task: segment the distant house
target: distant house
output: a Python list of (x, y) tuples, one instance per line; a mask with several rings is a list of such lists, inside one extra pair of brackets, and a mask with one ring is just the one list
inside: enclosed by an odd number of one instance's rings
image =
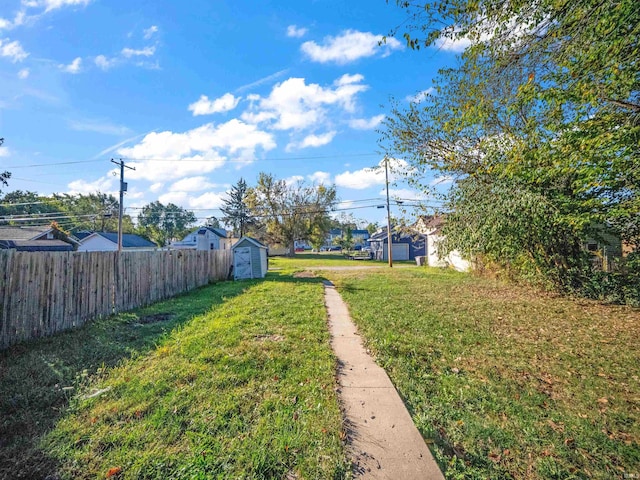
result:
[[(392, 260), (414, 260), (418, 256), (426, 256), (426, 236), (412, 229), (404, 229), (397, 231), (392, 231)], [(368, 240), (371, 250), (373, 258), (377, 260), (388, 260), (388, 237), (387, 228), (385, 227), (372, 234)]]
[(615, 270), (615, 262), (625, 255), (625, 247), (620, 237), (610, 230), (611, 228), (603, 224), (592, 225), (592, 235), (585, 240), (583, 244), (583, 248), (592, 255), (591, 259), (593, 267), (607, 271)]
[(28, 226), (22, 227), (8, 226), (0, 228), (0, 249), (10, 249), (18, 251), (72, 251), (77, 249), (79, 245), (78, 241), (72, 238), (62, 231), (54, 227), (48, 226)]
[(170, 249), (195, 250), (226, 250), (231, 249), (232, 244), (230, 239), (228, 239), (226, 230), (219, 228), (205, 227), (201, 227), (187, 234), (181, 241), (170, 243)]
[(459, 251), (455, 250), (441, 257), (439, 250), (439, 243), (445, 238), (442, 234), (442, 228), (445, 222), (444, 216), (440, 215), (426, 215), (420, 217), (416, 223), (415, 228), (426, 236), (427, 242), (427, 265), (434, 267), (446, 267), (450, 266), (459, 271), (467, 271), (471, 270), (472, 266), (470, 262), (462, 257)]
[[(105, 251), (118, 251), (118, 233), (104, 232), (95, 232), (85, 235), (82, 231), (78, 251), (90, 252)], [(158, 249), (156, 244), (135, 234), (122, 234), (122, 248), (126, 251), (152, 251)]]

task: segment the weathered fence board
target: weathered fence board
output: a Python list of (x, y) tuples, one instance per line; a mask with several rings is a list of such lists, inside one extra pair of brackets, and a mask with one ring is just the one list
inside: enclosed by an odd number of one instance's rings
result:
[(81, 325), (93, 319), (147, 305), (176, 295), (211, 282), (226, 279), (232, 262), (231, 250), (219, 251), (100, 252), (17, 252), (9, 250), (0, 252), (0, 350), (21, 341), (48, 335)]

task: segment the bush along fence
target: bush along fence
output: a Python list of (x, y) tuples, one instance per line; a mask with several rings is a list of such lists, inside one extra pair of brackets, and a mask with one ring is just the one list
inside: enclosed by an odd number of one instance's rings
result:
[(232, 263), (232, 251), (212, 251), (103, 252), (28, 252), (0, 251), (0, 350), (22, 341), (49, 335), (82, 325), (93, 319), (151, 304), (212, 282), (227, 279)]

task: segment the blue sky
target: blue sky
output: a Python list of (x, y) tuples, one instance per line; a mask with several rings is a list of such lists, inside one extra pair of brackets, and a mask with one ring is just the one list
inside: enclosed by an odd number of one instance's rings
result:
[[(384, 47), (377, 44), (380, 37), (405, 20), (401, 10), (383, 0), (252, 0), (190, 0), (181, 2), (154, 0), (3, 0), (0, 15), (0, 134), (6, 141), (0, 152), (0, 171), (9, 170), (14, 175), (4, 192), (19, 189), (48, 194), (55, 192), (86, 193), (99, 191), (117, 194), (118, 184), (110, 158), (122, 158), (137, 170), (125, 172), (130, 187), (125, 200), (126, 212), (136, 216), (136, 208), (155, 200), (193, 209), (200, 218), (215, 214), (229, 186), (243, 176), (251, 186), (261, 170), (279, 178), (336, 184), (345, 211), (372, 222), (384, 220), (384, 211), (374, 207), (384, 199), (384, 171), (370, 170), (381, 162), (376, 129), (389, 109), (391, 95), (402, 102), (428, 89), (438, 69), (453, 64), (461, 45), (446, 45), (413, 53), (400, 40), (390, 39)], [(406, 199), (415, 196), (402, 183), (392, 186), (391, 194)], [(394, 166), (404, 168), (403, 159), (393, 159)], [(439, 180), (425, 177), (425, 183)]]

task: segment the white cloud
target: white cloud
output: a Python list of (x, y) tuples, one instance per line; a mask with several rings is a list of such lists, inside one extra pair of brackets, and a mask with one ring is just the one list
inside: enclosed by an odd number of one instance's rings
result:
[(444, 176), (437, 177), (433, 179), (430, 183), (430, 186), (443, 185), (448, 185), (454, 182), (454, 177), (449, 175), (442, 175)]
[(464, 52), (471, 44), (471, 40), (465, 37), (457, 39), (441, 38), (435, 41), (434, 46), (440, 50), (453, 52), (458, 53)]
[[(235, 89), (236, 93), (237, 92), (248, 90), (269, 82), (275, 80), (285, 74), (290, 70), (288, 69), (284, 69), (279, 71), (255, 81), (248, 84), (243, 85)], [(253, 95), (249, 95), (248, 98), (252, 96)]]
[(393, 50), (402, 49), (403, 47), (399, 41), (393, 37), (387, 38), (386, 43), (379, 45), (382, 39), (382, 35), (376, 35), (369, 32), (361, 32), (354, 30), (346, 30), (336, 37), (328, 36), (323, 39), (323, 44), (319, 45), (313, 41), (308, 41), (302, 44), (301, 49), (311, 60), (322, 63), (334, 63), (342, 65), (355, 61), (361, 58), (370, 57), (380, 53), (384, 56), (390, 55)]
[(357, 94), (368, 89), (368, 86), (361, 83), (365, 77), (361, 75), (344, 75), (334, 82), (334, 87), (323, 87), (317, 84), (306, 84), (304, 78), (290, 78), (281, 83), (274, 86), (268, 97), (251, 96), (253, 103), (250, 107), (242, 116), (245, 121), (256, 124), (267, 122), (276, 130), (305, 129), (311, 127), (316, 128), (326, 122), (330, 112), (329, 107), (340, 108), (348, 112), (355, 111), (356, 98)]
[(0, 40), (0, 56), (9, 58), (13, 63), (20, 62), (27, 58), (29, 54), (23, 48), (19, 41), (9, 41), (9, 39)]
[(302, 149), (310, 147), (316, 148), (330, 143), (333, 139), (336, 134), (336, 131), (331, 131), (324, 134), (320, 135), (311, 134), (305, 137), (301, 142), (297, 143), (293, 142), (287, 145), (287, 151), (290, 151), (294, 149)]
[(193, 112), (193, 116), (204, 115), (209, 115), (215, 113), (224, 112), (232, 110), (236, 107), (241, 99), (241, 97), (237, 97), (227, 92), (225, 95), (214, 100), (210, 100), (206, 95), (202, 95), (199, 100), (189, 105), (188, 110)]
[(5, 147), (0, 147), (0, 158), (7, 157), (11, 156), (11, 152), (9, 148)]
[(299, 175), (295, 175), (284, 179), (285, 183), (290, 186), (304, 181), (304, 177)]
[(221, 207), (224, 203), (223, 201), (226, 197), (226, 193), (207, 192), (195, 198), (189, 199), (189, 206), (192, 208), (208, 208), (215, 209)]
[[(335, 180), (336, 185), (346, 188), (361, 190), (377, 185), (383, 185), (385, 182), (385, 177), (384, 160), (381, 160), (377, 167), (367, 167), (353, 172), (349, 171), (336, 175)], [(404, 174), (409, 173), (411, 169), (406, 161), (397, 159), (389, 159), (389, 181), (392, 182), (399, 178)]]
[(223, 193), (207, 192), (199, 196), (194, 197), (183, 191), (178, 191), (174, 192), (169, 192), (164, 194), (159, 197), (159, 201), (164, 204), (173, 203), (184, 208), (213, 209), (217, 209), (223, 205), (223, 199), (227, 196)]
[(153, 184), (149, 187), (149, 191), (154, 192), (154, 193), (159, 191), (164, 187), (164, 183), (160, 182), (158, 182)]
[(44, 7), (46, 12), (67, 6), (85, 6), (89, 4), (92, 0), (23, 0), (22, 4), (27, 7), (36, 8)]
[(92, 182), (81, 179), (68, 183), (68, 193), (73, 194), (85, 194), (94, 193), (98, 191), (104, 193), (118, 195), (117, 178), (108, 173), (106, 176)]
[[(397, 200), (406, 201), (417, 201), (424, 200), (428, 199), (428, 196), (421, 192), (409, 189), (389, 189), (389, 193), (390, 197)], [(378, 194), (382, 196), (386, 196), (386, 189), (382, 189)]]
[(159, 31), (158, 27), (156, 25), (152, 25), (152, 26), (148, 28), (143, 30), (144, 35), (144, 39), (148, 40), (153, 37), (153, 35)]
[(118, 136), (131, 134), (131, 130), (127, 127), (120, 125), (116, 125), (108, 122), (96, 120), (74, 120), (69, 123), (70, 128), (76, 131), (85, 131), (98, 133), (108, 135), (114, 135)]
[(302, 27), (298, 27), (295, 25), (289, 25), (287, 29), (287, 35), (288, 37), (299, 38), (303, 37), (308, 31), (308, 29)]
[(8, 20), (4, 18), (0, 18), (0, 30), (10, 30), (16, 27), (24, 24), (26, 19), (27, 19), (26, 15), (24, 11), (21, 11), (16, 14), (13, 21)]
[[(236, 159), (247, 163), (253, 161), (257, 148), (267, 151), (275, 148), (276, 144), (272, 134), (260, 130), (254, 125), (250, 125), (234, 118), (228, 122), (217, 125), (210, 123), (183, 133), (176, 133), (169, 131), (148, 133), (140, 143), (131, 147), (118, 149), (118, 154), (134, 160), (140, 160), (136, 165), (137, 170), (128, 175), (133, 178), (144, 178), (153, 182), (173, 180), (192, 175), (200, 175), (211, 171), (224, 165), (229, 155), (234, 155)], [(149, 159), (157, 160), (152, 162), (144, 162)]]
[(105, 71), (106, 71), (113, 67), (117, 63), (117, 59), (113, 58), (110, 59), (103, 55), (99, 55), (95, 57), (94, 61), (96, 65), (97, 66), (101, 69)]
[(312, 174), (308, 176), (309, 180), (314, 183), (319, 184), (323, 184), (327, 185), (327, 184), (331, 183), (331, 174), (328, 172), (317, 171)]
[(193, 177), (184, 178), (174, 183), (169, 187), (169, 191), (173, 192), (178, 191), (191, 192), (200, 191), (216, 187), (218, 185), (209, 182), (207, 178), (203, 176), (197, 176)]
[(435, 90), (433, 87), (431, 87), (427, 89), (419, 92), (413, 95), (410, 95), (405, 98), (408, 102), (419, 103), (426, 99), (429, 95), (432, 95)]
[(369, 119), (353, 119), (349, 121), (350, 128), (361, 130), (370, 130), (374, 129), (384, 120), (385, 116), (384, 114), (380, 114)]
[(137, 49), (125, 48), (122, 49), (121, 54), (126, 58), (136, 57), (140, 56), (149, 57), (154, 55), (156, 50), (156, 46), (149, 46), (141, 49)]
[(76, 74), (80, 73), (81, 69), (82, 60), (81, 57), (77, 57), (68, 65), (59, 65), (59, 66), (64, 72), (72, 74)]
[(23, 79), (24, 79), (28, 78), (30, 74), (30, 70), (26, 68), (25, 69), (21, 69), (18, 73), (18, 78)]

